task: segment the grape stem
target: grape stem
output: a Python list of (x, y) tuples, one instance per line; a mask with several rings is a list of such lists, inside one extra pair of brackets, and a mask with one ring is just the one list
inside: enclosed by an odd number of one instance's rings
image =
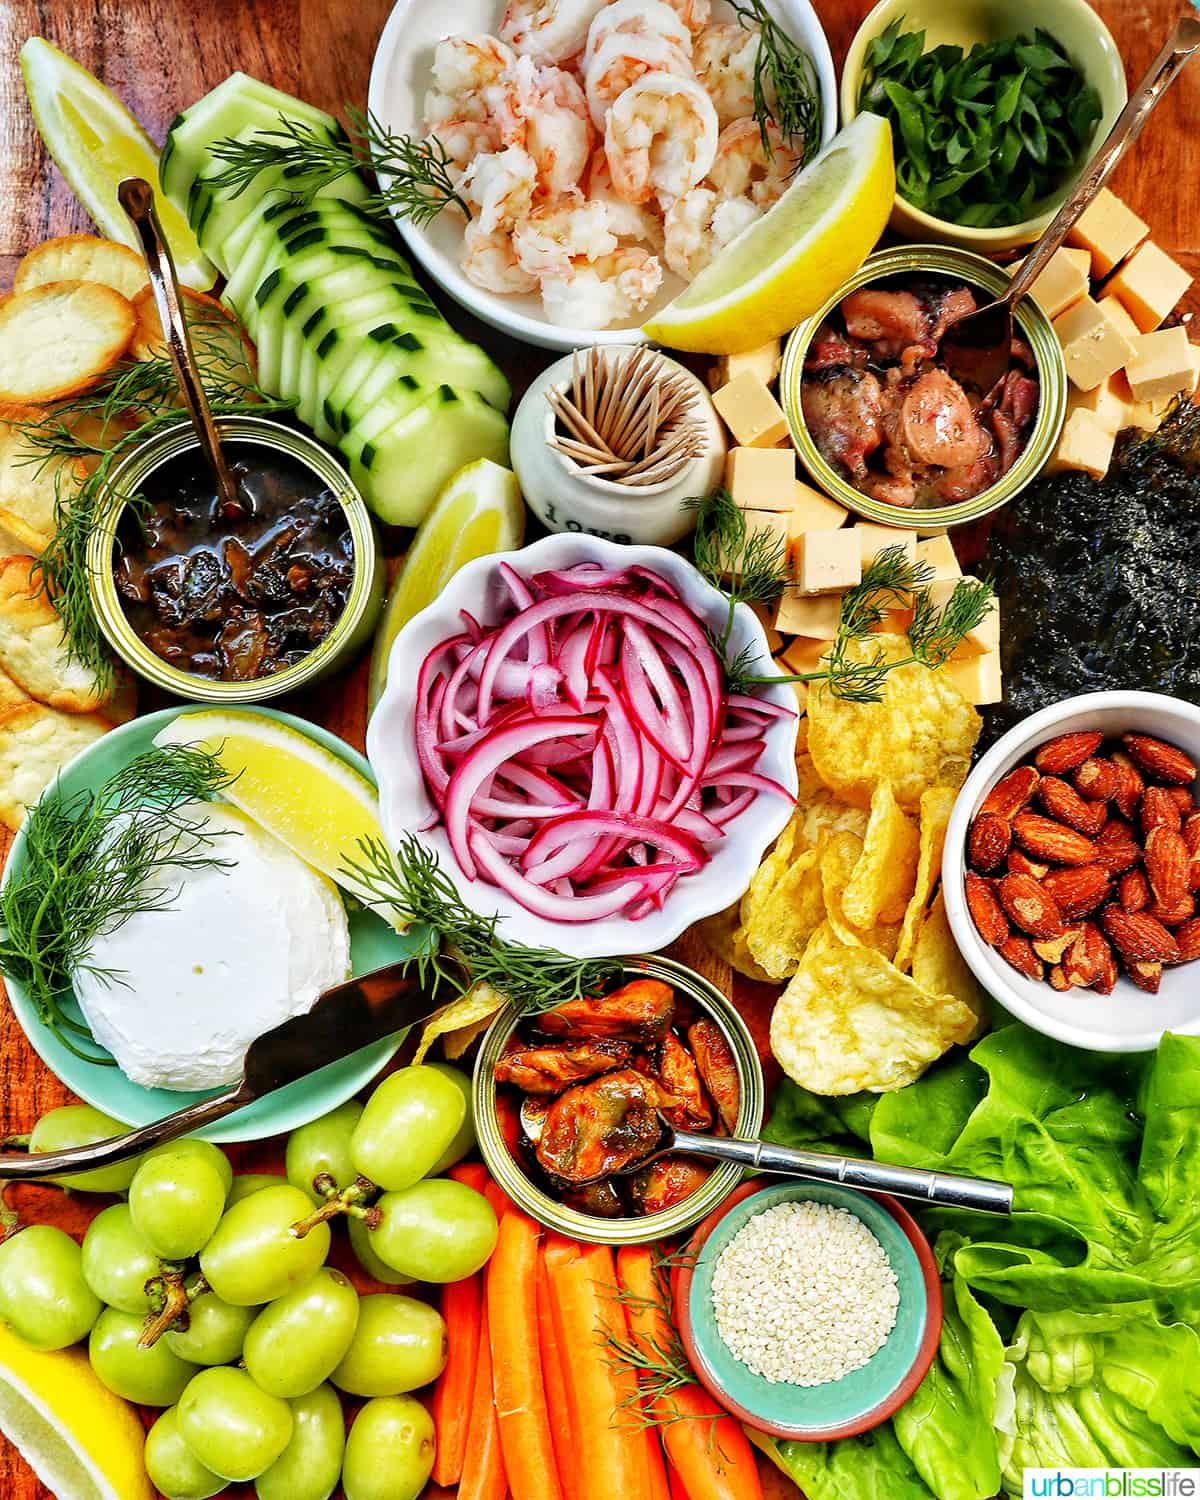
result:
[(303, 1239), (318, 1225), (341, 1215), (356, 1217), (363, 1220), (369, 1230), (377, 1228), (381, 1219), (380, 1211), (364, 1202), (379, 1193), (379, 1187), (366, 1177), (360, 1176), (344, 1189), (338, 1189), (335, 1179), (328, 1172), (321, 1172), (313, 1179), (313, 1190), (324, 1198), (325, 1202), (310, 1215), (290, 1226), (290, 1234), (297, 1239)]
[(164, 1334), (172, 1329), (187, 1330), (191, 1297), (184, 1284), (185, 1264), (160, 1262), (160, 1273), (146, 1280), (144, 1290), (153, 1304), (161, 1300), (162, 1306), (148, 1315), (138, 1342), (138, 1348), (152, 1348)]

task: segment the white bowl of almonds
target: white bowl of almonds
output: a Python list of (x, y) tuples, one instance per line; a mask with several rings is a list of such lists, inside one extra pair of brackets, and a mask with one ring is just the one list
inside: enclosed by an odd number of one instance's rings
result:
[(1196, 916), (1200, 871), (1200, 783), (1200, 707), (1153, 692), (1113, 691), (1075, 697), (1036, 713), (1004, 736), (980, 761), (966, 782), (949, 825), (942, 873), (948, 916), (957, 943), (973, 972), (992, 996), (1026, 1024), (1063, 1042), (1098, 1051), (1134, 1052), (1153, 1049), (1165, 1031), (1200, 1034), (1200, 920)]

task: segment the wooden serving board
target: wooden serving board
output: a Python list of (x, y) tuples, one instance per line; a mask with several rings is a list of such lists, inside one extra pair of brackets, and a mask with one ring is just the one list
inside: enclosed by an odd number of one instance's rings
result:
[[(90, 221), (50, 162), (28, 112), (17, 60), (18, 49), (30, 34), (41, 34), (96, 74), (124, 100), (154, 138), (160, 140), (173, 116), (238, 68), (339, 115), (347, 102), (364, 105), (374, 48), (391, 8), (390, 0), (88, 0), (4, 0), (0, 5), (0, 288), (9, 285), (14, 266), (26, 249), (49, 236), (91, 229)], [(1191, 167), (1200, 115), (1200, 71), (1194, 68), (1177, 83), (1115, 179), (1114, 188), (1151, 224), (1155, 240), (1200, 278), (1200, 176)], [(27, 1131), (38, 1116), (69, 1097), (30, 1048), (6, 1005), (0, 1008), (0, 1135)], [(1097, 0), (1096, 7), (1116, 37), (1131, 83), (1144, 71), (1182, 7), (1182, 0)], [(362, 750), (365, 732), (366, 662), (334, 681), (278, 705), (318, 722)], [(467, 316), (438, 296), (454, 324), (485, 346), (509, 374), (517, 394), (551, 356), (508, 339)], [(816, 0), (838, 66), (871, 0)], [(6, 1500), (54, 1500), (13, 1450), (0, 1440), (0, 1495)], [(42, 1189), (26, 1189), (21, 1195), (31, 1218), (54, 1219), (77, 1233), (89, 1217), (85, 1204)], [(728, 989), (732, 975), (696, 941), (677, 944), (676, 955)], [(763, 1022), (774, 990), (736, 978), (733, 991), (752, 1021)], [(233, 1149), (240, 1167), (279, 1166), (280, 1150), (271, 1144)], [(1190, 306), (1200, 310), (1200, 286), (1191, 293)], [(0, 853), (8, 838), (0, 829)]]

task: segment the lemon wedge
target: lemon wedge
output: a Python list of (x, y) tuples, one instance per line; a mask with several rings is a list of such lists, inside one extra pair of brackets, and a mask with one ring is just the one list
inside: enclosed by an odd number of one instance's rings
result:
[(878, 115), (858, 114), (794, 180), (775, 205), (734, 239), (685, 290), (643, 327), (648, 338), (687, 351), (721, 354), (746, 352), (793, 328), (813, 312), (856, 270), (873, 248), (887, 222), (896, 195), (891, 125)]
[(368, 689), (368, 710), (373, 710), (385, 687), (391, 646), (402, 627), (436, 598), (456, 572), (467, 562), (481, 556), (520, 548), (524, 535), (524, 507), (514, 472), (486, 458), (461, 467), (449, 480), (418, 529), (385, 606), (372, 651)]
[(215, 710), (180, 715), (157, 734), (155, 745), (196, 745), (214, 756), (235, 779), (221, 794), (315, 869), (368, 903), (373, 893), (347, 872), (348, 862), (362, 860), (361, 840), (383, 840), (377, 793), (370, 781), (332, 752), (290, 726), (251, 710)]
[(15, 1446), (50, 1493), (75, 1500), (156, 1500), (143, 1465), (144, 1431), (133, 1408), (102, 1385), (81, 1348), (46, 1353), (32, 1349), (0, 1324), (0, 1433)]
[(116, 197), (120, 179), (133, 175), (147, 180), (154, 188), (156, 205), (181, 283), (198, 290), (208, 290), (217, 278), (215, 269), (202, 252), (187, 220), (163, 193), (158, 176), (159, 150), (123, 104), (93, 74), (41, 37), (29, 37), (20, 50), (21, 67), (31, 110), (44, 143), (76, 196), (90, 214), (101, 233), (140, 252), (141, 246)]

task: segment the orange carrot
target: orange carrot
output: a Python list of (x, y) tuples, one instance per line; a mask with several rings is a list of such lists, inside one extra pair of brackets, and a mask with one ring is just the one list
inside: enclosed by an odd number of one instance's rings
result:
[(481, 1305), (481, 1321), (467, 1438), (457, 1500), (504, 1500), (509, 1492), (501, 1448), (493, 1394), (492, 1365), (487, 1306), (485, 1298)]
[[(657, 1305), (657, 1291), (650, 1249), (644, 1246), (629, 1246), (618, 1249), (616, 1262), (617, 1278), (622, 1289), (630, 1294), (636, 1301), (625, 1301), (623, 1307), (630, 1336), (644, 1347), (654, 1342), (664, 1349), (669, 1347), (670, 1329), (665, 1316)], [(659, 1433), (653, 1424), (646, 1427), (649, 1490), (652, 1500), (669, 1500), (669, 1487)]]
[(565, 1500), (580, 1500), (578, 1481), (562, 1357), (555, 1331), (550, 1296), (547, 1264), (544, 1252), (539, 1256), (537, 1278), (537, 1320), (544, 1388), (560, 1482)]
[(501, 1217), (498, 1240), (486, 1270), (486, 1293), (492, 1357), (493, 1390), (506, 1473), (513, 1500), (562, 1500), (543, 1378), (537, 1326), (537, 1281), (539, 1226), (513, 1207)]
[(506, 1088), (496, 1091), (495, 1100), (495, 1117), (502, 1138), (510, 1154), (516, 1158), (523, 1133), (518, 1105), (512, 1092)]
[(513, 1208), (512, 1201), (496, 1183), (489, 1178), (482, 1190), (483, 1194), (491, 1205), (498, 1220), (502, 1220), (506, 1213)]
[(673, 1465), (667, 1464), (671, 1500), (690, 1500), (677, 1471)]
[(478, 1274), (442, 1286), (440, 1297), (440, 1308), (448, 1333), (448, 1354), (446, 1366), (435, 1384), (430, 1403), (437, 1441), (433, 1477), (437, 1484), (447, 1486), (457, 1484), (462, 1473), (478, 1358), (481, 1319), (482, 1277)]
[(651, 1500), (670, 1500), (670, 1490), (662, 1444), (657, 1427), (653, 1425), (647, 1425), (642, 1430), (647, 1450), (646, 1460), (648, 1483), (648, 1494)]
[(483, 1194), (490, 1180), (487, 1168), (481, 1161), (464, 1161), (451, 1166), (446, 1173), (447, 1177), (471, 1188)]

